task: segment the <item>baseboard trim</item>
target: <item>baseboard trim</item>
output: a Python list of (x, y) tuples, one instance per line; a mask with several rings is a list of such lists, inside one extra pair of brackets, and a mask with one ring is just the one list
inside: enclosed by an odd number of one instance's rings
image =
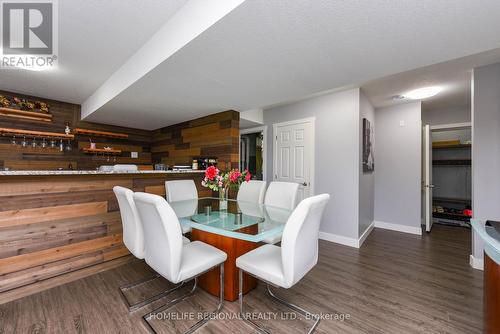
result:
[(421, 227), (414, 227), (398, 224), (389, 223), (380, 221), (375, 221), (375, 228), (378, 228), (390, 230), (406, 233), (417, 235), (422, 235), (422, 231)]
[(368, 227), (363, 233), (358, 240), (358, 248), (361, 247), (364, 242), (369, 235), (373, 230), (375, 226), (375, 222), (373, 220), (372, 222)]
[(323, 232), (319, 231), (319, 239), (351, 247), (356, 248), (360, 248), (361, 246), (372, 231), (375, 226), (375, 222), (372, 222), (362, 235), (358, 239), (354, 238), (351, 238), (331, 233)]
[(470, 266), (475, 269), (480, 270), (484, 270), (484, 259), (481, 259), (474, 257), (471, 253), (470, 258)]

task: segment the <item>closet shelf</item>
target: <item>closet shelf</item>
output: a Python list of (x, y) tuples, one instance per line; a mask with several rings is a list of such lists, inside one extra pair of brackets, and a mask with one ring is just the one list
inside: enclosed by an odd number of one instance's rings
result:
[(456, 203), (459, 204), (469, 204), (471, 203), (471, 199), (459, 198), (455, 198), (437, 197), (433, 197), (433, 201), (438, 202)]
[(471, 159), (440, 159), (438, 160), (433, 160), (433, 165), (436, 166), (470, 166), (471, 164)]
[(471, 144), (457, 144), (459, 145), (441, 146), (433, 147), (433, 150), (440, 150), (457, 149), (469, 149), (471, 148)]

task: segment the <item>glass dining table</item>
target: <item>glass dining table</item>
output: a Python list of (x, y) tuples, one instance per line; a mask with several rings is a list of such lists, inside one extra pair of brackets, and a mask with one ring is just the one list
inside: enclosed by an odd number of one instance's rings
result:
[[(226, 300), (235, 301), (238, 297), (239, 288), (238, 281), (238, 269), (236, 265), (236, 258), (260, 246), (263, 240), (274, 239), (278, 240), (292, 211), (271, 206), (243, 201), (229, 200), (225, 203), (221, 203), (218, 198), (207, 197), (198, 199), (178, 201), (170, 203), (181, 224), (191, 226), (190, 241), (201, 241), (211, 245), (223, 251), (228, 255), (224, 267), (225, 276), (224, 283), (224, 295)], [(217, 297), (219, 293), (219, 269), (215, 269), (199, 277), (198, 286)], [(256, 287), (258, 280), (244, 273), (243, 286), (243, 293), (246, 293)], [(225, 210), (220, 210), (221, 206)]]
[(178, 201), (170, 203), (181, 224), (188, 225), (192, 228), (211, 233), (256, 243), (281, 235), (286, 222), (292, 211), (267, 205), (243, 201), (227, 200), (227, 210), (220, 210), (220, 203), (219, 198), (207, 197), (198, 199)]

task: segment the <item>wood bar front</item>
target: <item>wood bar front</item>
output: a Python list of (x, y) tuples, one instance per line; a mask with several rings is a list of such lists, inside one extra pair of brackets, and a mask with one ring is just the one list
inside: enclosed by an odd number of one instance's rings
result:
[(122, 226), (117, 201), (112, 190), (116, 184), (133, 190), (165, 195), (164, 181), (176, 179), (195, 179), (201, 197), (212, 194), (200, 186), (203, 173), (150, 173), (146, 174), (105, 174), (29, 176), (0, 175), (0, 304), (92, 274), (127, 262), (133, 259), (122, 242)]

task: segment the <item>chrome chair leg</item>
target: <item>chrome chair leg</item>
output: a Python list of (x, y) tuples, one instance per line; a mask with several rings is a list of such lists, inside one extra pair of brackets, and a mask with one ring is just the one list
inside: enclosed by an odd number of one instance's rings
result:
[[(267, 284), (267, 290), (270, 296), (275, 300), (282, 304), (307, 317), (315, 320), (313, 325), (307, 333), (310, 334), (314, 332), (320, 321), (320, 317), (294, 304), (290, 303), (279, 297), (271, 290), (270, 284), (266, 282)], [(239, 298), (240, 314), (244, 320), (250, 323), (254, 327), (261, 332), (265, 333), (270, 334), (270, 332), (253, 321), (246, 316), (243, 311), (243, 272), (240, 268), (239, 273)]]
[[(150, 332), (155, 334), (157, 333), (154, 329), (149, 322), (157, 314), (162, 312), (187, 299), (192, 296), (197, 288), (198, 280), (199, 276), (206, 272), (194, 277), (194, 283), (192, 289), (188, 293), (173, 300), (167, 304), (164, 305), (143, 316), (143, 320)], [(201, 327), (209, 321), (213, 316), (221, 311), (223, 307), (224, 301), (224, 262), (220, 266), (220, 283), (219, 302), (216, 309), (210, 312), (209, 316), (205, 316), (187, 330), (184, 334), (188, 334), (192, 333)], [(212, 270), (213, 268), (209, 269)]]
[(157, 274), (150, 277), (122, 286), (119, 288), (121, 296), (127, 305), (129, 313), (134, 312), (153, 302), (157, 301), (159, 299), (164, 297), (178, 289), (179, 289), (183, 286), (184, 282), (175, 286), (172, 288), (163, 291), (144, 300), (134, 304), (130, 304), (130, 302), (125, 294), (126, 291), (139, 286), (145, 284), (161, 277), (161, 276)]
[(290, 303), (279, 297), (272, 291), (269, 282), (267, 285), (267, 290), (270, 296), (277, 301), (282, 304), (292, 309), (306, 317), (313, 319), (315, 319), (315, 321), (313, 325), (308, 332), (308, 334), (310, 334), (314, 332), (320, 321), (320, 316), (312, 313), (294, 304)]
[(161, 277), (158, 273), (153, 275), (145, 278), (135, 282), (130, 283), (120, 287), (119, 288), (120, 293), (128, 308), (129, 313), (136, 311), (149, 304), (167, 295), (180, 288), (183, 284), (178, 285), (170, 289), (165, 290), (142, 301), (132, 305), (126, 296), (125, 292), (133, 288), (137, 287)]
[(253, 327), (259, 331), (259, 332), (267, 334), (271, 334), (269, 331), (262, 327), (251, 319), (248, 315), (244, 313), (243, 302), (243, 270), (239, 269), (239, 295), (238, 293), (239, 300), (240, 316), (243, 320), (247, 322)]

